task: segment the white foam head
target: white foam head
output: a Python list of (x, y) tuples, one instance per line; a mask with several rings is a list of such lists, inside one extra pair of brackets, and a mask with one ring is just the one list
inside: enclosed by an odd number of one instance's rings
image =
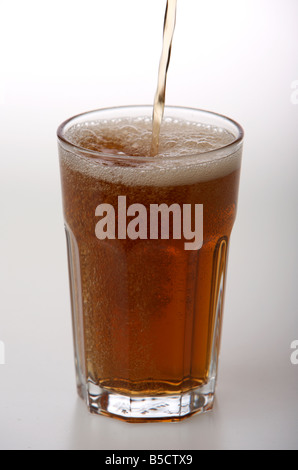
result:
[(240, 167), (241, 163), (241, 147), (232, 148), (236, 139), (234, 135), (225, 129), (200, 123), (169, 118), (164, 119), (161, 131), (159, 154), (155, 157), (150, 158), (150, 153), (152, 134), (152, 121), (149, 117), (139, 118), (123, 118), (108, 120), (81, 122), (69, 128), (65, 136), (67, 141), (74, 146), (72, 151), (69, 145), (61, 149), (61, 157), (63, 162), (73, 170), (81, 172), (93, 178), (132, 186), (164, 186), (187, 185), (199, 182), (211, 180), (228, 175)]

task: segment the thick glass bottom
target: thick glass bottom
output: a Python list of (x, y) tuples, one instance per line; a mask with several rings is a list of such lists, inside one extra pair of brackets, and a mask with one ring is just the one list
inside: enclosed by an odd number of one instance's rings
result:
[(160, 396), (132, 396), (122, 395), (103, 388), (89, 381), (86, 389), (79, 388), (79, 394), (86, 402), (91, 413), (117, 418), (129, 422), (169, 421), (178, 421), (196, 414), (204, 413), (212, 410), (214, 401), (214, 380), (211, 380), (209, 383), (196, 388), (189, 391), (178, 394)]

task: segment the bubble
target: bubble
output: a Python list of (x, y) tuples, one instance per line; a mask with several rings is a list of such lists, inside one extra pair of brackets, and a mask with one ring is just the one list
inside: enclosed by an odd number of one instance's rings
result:
[[(207, 152), (225, 147), (235, 141), (235, 137), (225, 129), (190, 121), (184, 121), (167, 117), (162, 123), (158, 155), (149, 161), (144, 158), (144, 163), (141, 163), (141, 158), (135, 163), (128, 166), (119, 165), (119, 160), (104, 162), (99, 159), (83, 158), (70, 152), (64, 153), (69, 165), (74, 165), (78, 171), (82, 171), (94, 177), (111, 181), (120, 181), (124, 184), (131, 185), (150, 185), (154, 186), (190, 184), (199, 181), (205, 181), (228, 174), (240, 167), (240, 152), (224, 158), (220, 158), (220, 153), (209, 156)], [(152, 120), (145, 117), (86, 122), (72, 127), (67, 131), (66, 138), (73, 144), (85, 149), (100, 152), (103, 156), (134, 157), (150, 157), (150, 153), (152, 137)]]

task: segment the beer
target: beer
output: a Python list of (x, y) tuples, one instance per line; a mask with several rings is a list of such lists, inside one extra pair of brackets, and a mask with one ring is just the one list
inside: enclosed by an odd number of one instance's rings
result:
[[(68, 242), (79, 393), (86, 398), (87, 392), (90, 409), (107, 412), (104, 399), (117, 396), (140, 399), (179, 396), (198, 390), (207, 390), (204, 396), (213, 396), (217, 367), (229, 242), (236, 214), (241, 157), (241, 138), (231, 131), (195, 120), (191, 121), (178, 117), (179, 109), (169, 108), (161, 130), (158, 154), (151, 159), (152, 120), (149, 109), (100, 111), (69, 122), (60, 129), (60, 157), (65, 221)], [(141, 203), (150, 215), (150, 206), (164, 204), (169, 208), (174, 204), (180, 207), (202, 205), (204, 209), (203, 246), (197, 250), (186, 250), (184, 236), (176, 240), (170, 227), (168, 239), (150, 239), (149, 227), (147, 237), (132, 239), (117, 236), (100, 240), (96, 237), (95, 228), (97, 223), (96, 208), (101, 205), (117, 208), (119, 196), (126, 197), (127, 207)], [(111, 411), (125, 418), (136, 417), (133, 413), (121, 411)], [(205, 409), (213, 405), (206, 398)], [(137, 417), (146, 418), (146, 413)], [(127, 223), (133, 218), (128, 215)]]
[(159, 68), (158, 79), (158, 83), (154, 101), (153, 118), (151, 153), (152, 157), (158, 153), (160, 131), (164, 112), (167, 80), (167, 74), (170, 62), (172, 43), (175, 29), (177, 5), (177, 0), (167, 0), (167, 3), (165, 15), (164, 28), (163, 45)]

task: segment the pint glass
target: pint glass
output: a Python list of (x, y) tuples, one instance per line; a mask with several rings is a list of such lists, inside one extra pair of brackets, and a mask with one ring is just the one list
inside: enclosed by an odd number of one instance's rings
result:
[(173, 421), (212, 409), (217, 376), (230, 236), (236, 215), (243, 140), (243, 130), (237, 123), (223, 116), (199, 110), (166, 106), (161, 141), (161, 154), (153, 157), (140, 150), (144, 141), (150, 140), (152, 107), (141, 106), (98, 110), (71, 118), (59, 127), (58, 135), (64, 214), (68, 253), (76, 370), (78, 392), (91, 412), (119, 418), (131, 422), (156, 420)]

